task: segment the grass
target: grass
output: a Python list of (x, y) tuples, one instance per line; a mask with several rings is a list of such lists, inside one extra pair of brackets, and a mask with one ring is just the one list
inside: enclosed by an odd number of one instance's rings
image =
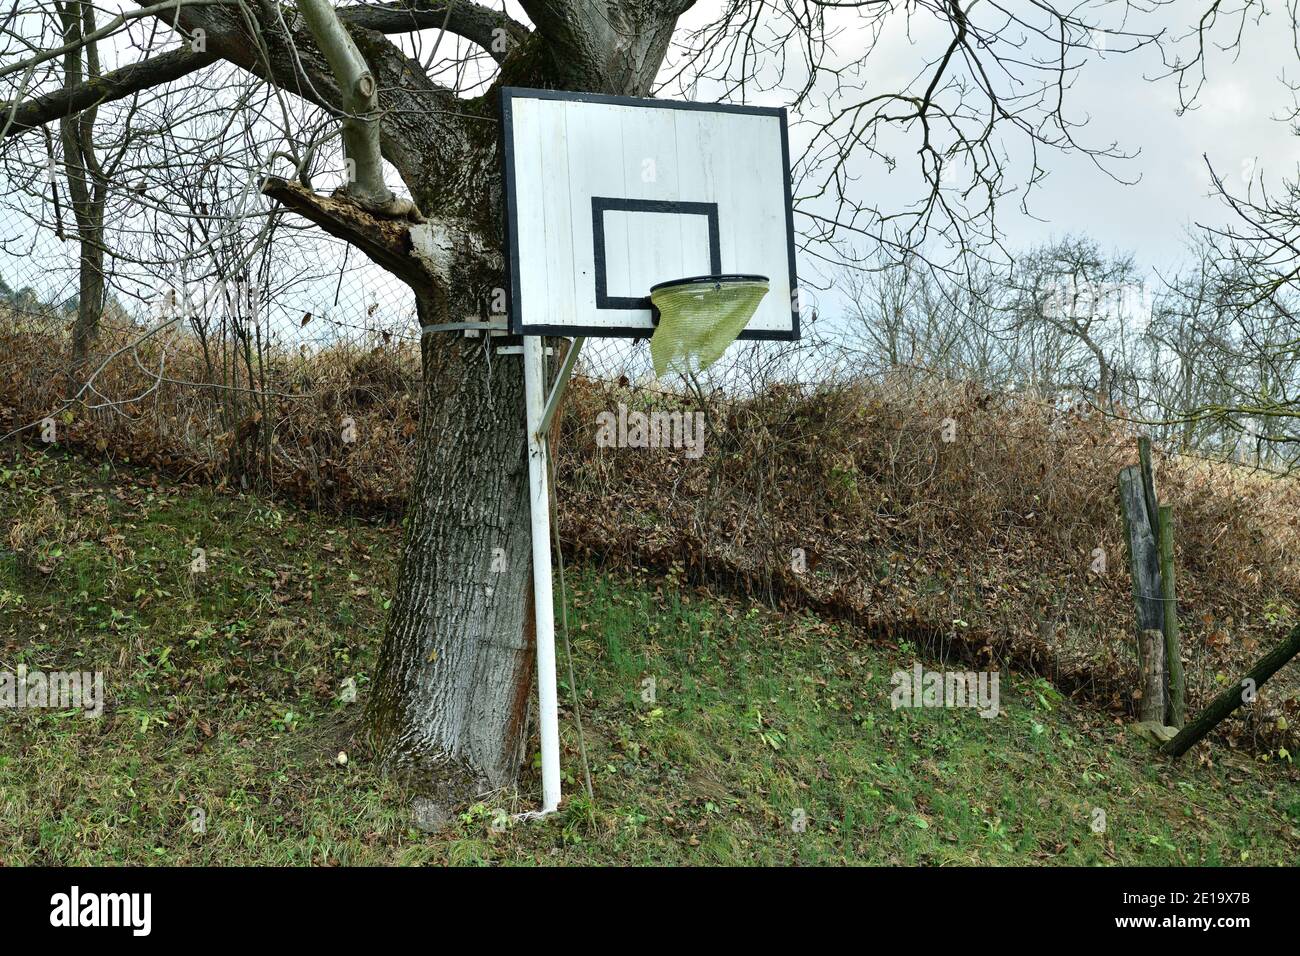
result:
[[(109, 701), (102, 719), (49, 711), (0, 711), (0, 864), (27, 864), (1174, 864), (1290, 864), (1300, 849), (1300, 791), (1292, 764), (1204, 747), (1173, 765), (1108, 715), (1076, 708), (1043, 680), (1001, 674), (1001, 714), (987, 720), (968, 710), (890, 709), (891, 674), (914, 664), (911, 647), (876, 643), (834, 623), (782, 614), (664, 580), (607, 575), (594, 568), (570, 569), (571, 643), (595, 797), (586, 798), (568, 682), (561, 688), (566, 800), (560, 815), (541, 822), (513, 823), (508, 814), (533, 806), (539, 787), (534, 761), (518, 790), (474, 805), (441, 834), (426, 834), (412, 826), (411, 795), (378, 773), (355, 736), (393, 585), (400, 529), (324, 517), (251, 497), (160, 483), (145, 473), (97, 468), (80, 460), (9, 446), (0, 458), (0, 669), (104, 670)], [(348, 681), (360, 688), (357, 702), (346, 703)]]

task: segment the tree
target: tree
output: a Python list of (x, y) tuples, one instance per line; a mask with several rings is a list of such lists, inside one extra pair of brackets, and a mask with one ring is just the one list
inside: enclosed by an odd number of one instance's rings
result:
[(844, 268), (841, 283), (852, 324), (850, 336), (860, 341), (861, 360), (868, 366), (895, 376), (904, 373), (979, 381), (987, 387), (1008, 386), (1017, 364), (1009, 353), (1015, 342), (998, 332), (1000, 306), (994, 296), (1006, 279), (1005, 273), (976, 264), (957, 281), (946, 281), (916, 257), (904, 256), (900, 262), (880, 254), (868, 270)]
[[(109, 178), (98, 158), (94, 134), (97, 108), (92, 106), (81, 113), (62, 117), (59, 125), (68, 187), (80, 250), (80, 277), (77, 312), (73, 328), (73, 375), (86, 359), (98, 327), (104, 296), (104, 214)], [(56, 4), (63, 30), (62, 38), (68, 49), (63, 58), (65, 89), (95, 82), (100, 73), (94, 6), (89, 4), (77, 4), (69, 1)]]
[(1196, 409), (1219, 398), (1222, 394), (1215, 386), (1212, 362), (1226, 333), (1227, 317), (1214, 287), (1208, 259), (1210, 249), (1192, 239), (1191, 248), (1198, 255), (1191, 267), (1167, 280), (1162, 294), (1154, 301), (1150, 321), (1144, 336), (1146, 343), (1145, 396), (1154, 409), (1151, 414), (1168, 420), (1156, 425), (1156, 437), (1186, 452), (1195, 449), (1208, 437), (1204, 422), (1197, 421)]
[[(1211, 291), (1216, 326), (1204, 336), (1210, 348), (1214, 388), (1170, 418), (1185, 429), (1217, 430), (1238, 447), (1244, 439), (1258, 459), (1291, 468), (1300, 458), (1300, 382), (1298, 375), (1300, 326), (1297, 322), (1297, 281), (1300, 277), (1300, 182), (1293, 170), (1271, 187), (1264, 171), (1249, 161), (1245, 189), (1235, 190), (1206, 157), (1213, 190), (1230, 216), (1225, 224), (1201, 226), (1200, 285)], [(1290, 2), (1279, 12), (1260, 0), (1245, 0), (1232, 4), (1206, 0), (1191, 30), (1166, 50), (1167, 75), (1176, 79), (1181, 110), (1195, 110), (1217, 54), (1236, 59), (1249, 48), (1252, 33), (1271, 13), (1285, 17), (1294, 42), (1300, 39), (1300, 6)], [(1292, 97), (1292, 106), (1279, 118), (1300, 136), (1300, 91), (1284, 77), (1280, 81)]]
[[(275, 157), (288, 158), (294, 175), (262, 177), (261, 191), (278, 205), (351, 244), (412, 287), (422, 327), (489, 316), (504, 286), (502, 196), (494, 91), (503, 84), (634, 95), (698, 90), (737, 100), (776, 88), (805, 124), (798, 132), (807, 148), (796, 170), (800, 213), (814, 258), (854, 262), (846, 240), (869, 241), (941, 269), (963, 269), (999, 244), (994, 210), (1020, 168), (1029, 188), (1042, 176), (1040, 157), (1050, 149), (1085, 151), (1100, 163), (1122, 154), (1084, 146), (1063, 94), (1103, 33), (1113, 54), (1157, 40), (1132, 30), (1107, 0), (1058, 7), (1039, 2), (1021, 14), (967, 0), (875, 0), (845, 6), (812, 0), (775, 6), (748, 0), (726, 0), (699, 11), (690, 0), (521, 0), (523, 21), (478, 3), (413, 0), (332, 8), (323, 1), (139, 2), (90, 32), (32, 53), (20, 18), (4, 28), (23, 57), (0, 70), (10, 88), (0, 138), (21, 138), (45, 123), (230, 63), (267, 84), (267, 124), (277, 124), (278, 142), (257, 142), (249, 172), (261, 173)], [(492, 360), (479, 340), (434, 333), (423, 336), (418, 455), (396, 597), (366, 712), (374, 742), (385, 763), (410, 770), (443, 806), (515, 780), (525, 740), (531, 670), (527, 476), (523, 454), (522, 371), (516, 363)], [(122, 36), (147, 19), (182, 37), (180, 45), (145, 57), (75, 84), (41, 83), (50, 62), (97, 37)], [(938, 28), (916, 52), (916, 75), (897, 90), (864, 89), (856, 82), (878, 42), (906, 42), (918, 15)], [(331, 196), (310, 187), (311, 158), (329, 137), (307, 133), (288, 99), (309, 103), (341, 127), (348, 182)], [(872, 162), (898, 171), (904, 155), (916, 190), (892, 207), (854, 194), (858, 165)], [(831, 40), (846, 28), (855, 31), (853, 53), (839, 54)], [(1004, 145), (1012, 134), (1024, 139), (1026, 161), (1012, 161)], [(385, 175), (394, 170), (410, 198), (395, 196)], [(440, 43), (448, 34), (454, 46), (439, 60)], [(422, 31), (436, 31), (429, 51)]]
[(1069, 237), (1037, 249), (1020, 259), (1010, 281), (1013, 297), (1010, 307), (1013, 329), (1019, 331), (1031, 326), (1048, 329), (1081, 347), (1087, 359), (1066, 384), (1094, 395), (1099, 408), (1111, 410), (1116, 398), (1117, 349), (1122, 348), (1133, 291), (1140, 286), (1138, 271), (1131, 255), (1106, 256), (1093, 240), (1083, 237)]

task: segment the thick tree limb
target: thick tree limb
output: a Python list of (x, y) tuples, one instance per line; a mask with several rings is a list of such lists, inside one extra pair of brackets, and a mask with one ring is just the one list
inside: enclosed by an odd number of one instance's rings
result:
[[(447, 3), (424, 0), (399, 0), (383, 5), (341, 7), (336, 12), (345, 24), (385, 34), (396, 34), (441, 27), (482, 47), (496, 60), (501, 61), (530, 33), (527, 28), (503, 14), (463, 0), (453, 3), (451, 17), (447, 16)], [(73, 90), (60, 89), (19, 102), (6, 138), (88, 108), (179, 79), (202, 69), (224, 58), (215, 48), (201, 53), (180, 48), (110, 72)], [(12, 107), (12, 102), (0, 103), (0, 115), (7, 114)], [(211, 25), (200, 25), (211, 32)]]
[(521, 4), (545, 41), (538, 50), (546, 57), (545, 69), (561, 88), (636, 95), (648, 94), (667, 52), (679, 16), (693, 5), (692, 0), (522, 0)]
[(378, 265), (392, 272), (412, 286), (430, 286), (438, 279), (410, 255), (412, 244), (409, 233), (410, 222), (378, 216), (364, 209), (355, 201), (347, 197), (318, 195), (302, 185), (276, 177), (269, 177), (263, 182), (262, 192), (316, 224), (327, 232), (356, 246)]
[(359, 50), (328, 0), (299, 0), (300, 13), (325, 56), (342, 96), (344, 112), (342, 120), (345, 162), (348, 170), (345, 193), (369, 210), (381, 214), (391, 214), (394, 197), (384, 181), (379, 134), (379, 98), (375, 79)]
[(262, 192), (337, 237), (354, 245), (376, 263), (412, 286), (419, 296), (428, 297), (453, 288), (472, 290), (471, 298), (485, 298), (502, 282), (503, 259), (469, 222), (451, 218), (415, 222), (374, 215), (348, 196), (320, 196), (301, 184), (270, 176), (262, 183)]
[(529, 29), (505, 14), (476, 3), (453, 0), (449, 3), (432, 0), (397, 0), (393, 3), (339, 8), (337, 13), (344, 21), (387, 34), (407, 32), (416, 29), (440, 28), (445, 24), (447, 31), (462, 37), (480, 47), (498, 62), (502, 62), (514, 47), (529, 36)]
[[(429, 78), (422, 67), (379, 33), (357, 25), (365, 22), (366, 8), (346, 17), (349, 34), (363, 56), (382, 95), (383, 115), (379, 121), (382, 156), (396, 167), (420, 208), (435, 209), (446, 215), (460, 215), (477, 204), (478, 185), (491, 177), (473, 157), (476, 150), (486, 163), (495, 158), (478, 149), (480, 130), (467, 128), (469, 104)], [(177, 22), (166, 25), (188, 35), (203, 29), (208, 50), (237, 66), (338, 115), (346, 115), (344, 98), (328, 62), (308, 30), (280, 16), (272, 3), (236, 9), (222, 6), (182, 7)]]
[(1247, 700), (1245, 688), (1250, 687), (1251, 697), (1272, 675), (1300, 652), (1300, 626), (1296, 626), (1280, 645), (1258, 662), (1243, 678), (1227, 688), (1171, 741), (1163, 747), (1164, 752), (1175, 759), (1181, 756)]
[[(213, 52), (195, 53), (184, 50), (175, 50), (116, 70), (72, 88), (62, 88), (19, 103), (7, 136), (12, 136), (72, 114), (78, 113), (101, 103), (122, 98), (143, 90), (170, 82), (197, 71), (220, 59), (219, 55)], [(2, 103), (0, 113), (8, 113), (11, 103)]]

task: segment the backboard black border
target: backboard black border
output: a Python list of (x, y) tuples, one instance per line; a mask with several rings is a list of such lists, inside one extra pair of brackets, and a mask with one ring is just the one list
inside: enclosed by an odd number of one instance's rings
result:
[(652, 309), (650, 297), (609, 296), (604, 226), (604, 214), (609, 211), (660, 213), (703, 216), (706, 220), (708, 233), (710, 272), (716, 274), (721, 272), (719, 211), (717, 203), (710, 203), (599, 197), (592, 197), (594, 278), (597, 309)]
[(520, 285), (515, 158), (513, 147), (513, 99), (541, 99), (596, 103), (660, 109), (678, 109), (771, 116), (779, 120), (782, 150), (790, 289), (792, 293), (792, 327), (790, 331), (745, 330), (738, 338), (748, 340), (792, 341), (800, 338), (800, 317), (795, 292), (798, 288), (796, 265), (787, 112), (785, 108), (762, 107), (693, 102), (511, 87), (502, 87), (499, 99), (505, 182), (505, 210), (509, 282), (506, 290), (510, 332), (515, 335), (592, 336), (598, 337), (645, 338), (653, 334), (653, 329), (612, 329), (607, 327), (542, 324), (524, 325), (516, 305), (519, 301)]

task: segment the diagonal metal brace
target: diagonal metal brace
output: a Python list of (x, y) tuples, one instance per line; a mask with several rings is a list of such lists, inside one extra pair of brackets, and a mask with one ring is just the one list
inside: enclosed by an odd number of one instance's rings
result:
[(579, 337), (573, 340), (558, 371), (556, 378), (552, 386), (541, 417), (538, 434), (543, 436), (548, 433), (551, 423), (570, 378), (585, 338)]

